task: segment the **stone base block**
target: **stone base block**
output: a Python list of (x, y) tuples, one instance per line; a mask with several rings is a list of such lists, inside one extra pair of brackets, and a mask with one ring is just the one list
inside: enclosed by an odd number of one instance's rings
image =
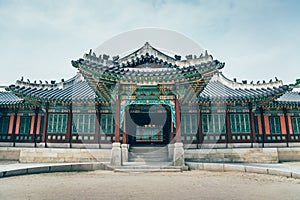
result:
[(227, 148), (227, 146), (224, 142), (224, 144), (219, 144), (215, 143), (213, 144), (199, 144), (198, 147), (200, 149), (214, 149), (223, 148)]
[(251, 148), (252, 144), (250, 143), (229, 143), (228, 146), (228, 148)]
[(175, 143), (174, 145), (174, 149), (173, 164), (175, 166), (183, 166), (185, 165), (184, 152), (183, 143)]
[(0, 142), (0, 147), (13, 147), (13, 143), (11, 142)]
[(70, 148), (70, 144), (68, 143), (47, 143), (47, 147), (50, 148)]
[(224, 171), (227, 172), (233, 171), (236, 172), (245, 172), (245, 166), (238, 165), (224, 164)]
[(0, 150), (0, 160), (18, 161), (19, 161), (20, 153), (22, 149), (20, 148), (3, 147), (1, 147)]
[(278, 153), (279, 161), (282, 162), (283, 162), (300, 161), (300, 148), (296, 147), (292, 148), (278, 148)]
[(114, 145), (113, 146), (111, 152), (111, 163), (110, 161), (111, 166), (121, 166), (122, 164), (122, 159), (121, 144), (116, 142), (112, 144)]
[(278, 170), (274, 169), (268, 169), (268, 174), (272, 175), (283, 176), (288, 177), (292, 177), (292, 173), (287, 171)]
[(32, 148), (36, 146), (35, 145), (34, 143), (15, 143), (15, 147), (28, 147)]
[(99, 149), (100, 147), (100, 145), (98, 144), (80, 144), (72, 143), (71, 146), (71, 148), (86, 149)]
[(267, 146), (267, 148), (274, 147), (272, 148), (281, 147), (287, 147), (287, 143), (264, 143), (264, 147), (266, 148)]
[(292, 177), (298, 179), (300, 179), (300, 172), (292, 172)]
[(203, 169), (209, 171), (216, 171), (223, 172), (224, 170), (224, 166), (223, 164), (215, 163), (203, 163)]
[(103, 149), (112, 149), (112, 144), (100, 144), (100, 148)]
[(122, 157), (122, 164), (124, 162), (128, 162), (128, 153), (129, 145), (127, 144), (123, 144), (121, 145)]
[(171, 160), (173, 159), (174, 155), (174, 151), (175, 145), (173, 144), (168, 144), (168, 159)]
[(245, 172), (253, 173), (262, 174), (268, 174), (268, 170), (267, 168), (263, 168), (252, 166), (246, 166), (245, 168)]
[(289, 147), (300, 147), (300, 143), (289, 143)]

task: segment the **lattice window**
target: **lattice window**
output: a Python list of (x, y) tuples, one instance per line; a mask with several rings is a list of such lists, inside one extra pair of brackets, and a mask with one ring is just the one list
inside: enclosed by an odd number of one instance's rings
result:
[(232, 133), (250, 133), (250, 127), (249, 114), (230, 114), (231, 130)]
[(195, 113), (184, 113), (186, 114), (182, 114), (181, 119), (181, 130), (182, 134), (195, 134), (197, 133), (198, 125), (198, 121), (197, 114)]
[(294, 134), (300, 134), (300, 117), (292, 117), (292, 122), (293, 130)]
[(203, 133), (226, 133), (225, 118), (225, 114), (203, 114), (202, 117), (202, 125)]
[(7, 116), (4, 116), (0, 117), (0, 134), (6, 134), (8, 133), (9, 121), (9, 117)]
[(48, 133), (66, 133), (67, 125), (67, 114), (49, 114), (48, 125)]
[(93, 134), (95, 134), (95, 114), (75, 114), (73, 115), (72, 132), (75, 133)]
[(280, 122), (280, 118), (277, 116), (270, 116), (269, 118), (270, 130), (272, 134), (279, 134), (281, 133)]
[(20, 134), (29, 134), (30, 132), (31, 120), (31, 116), (21, 116), (20, 126), (19, 131)]
[(106, 134), (114, 134), (115, 130), (115, 126), (114, 115), (112, 114), (102, 114), (101, 117), (101, 133)]

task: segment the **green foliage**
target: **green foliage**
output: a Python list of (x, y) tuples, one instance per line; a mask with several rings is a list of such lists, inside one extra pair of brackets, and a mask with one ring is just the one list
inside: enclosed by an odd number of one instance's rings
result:
[(295, 80), (297, 81), (293, 84), (291, 84), (288, 86), (293, 86), (300, 85), (300, 78)]

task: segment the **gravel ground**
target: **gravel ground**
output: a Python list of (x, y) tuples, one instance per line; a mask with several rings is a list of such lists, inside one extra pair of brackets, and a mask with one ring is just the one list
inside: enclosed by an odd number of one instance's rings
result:
[(191, 171), (180, 173), (116, 173), (109, 171), (94, 171), (92, 172), (81, 172), (40, 174), (3, 178), (0, 181), (0, 199), (98, 199), (194, 199), (270, 199), (274, 200), (279, 199), (300, 199), (300, 180), (289, 178), (275, 176), (244, 173), (224, 172)]

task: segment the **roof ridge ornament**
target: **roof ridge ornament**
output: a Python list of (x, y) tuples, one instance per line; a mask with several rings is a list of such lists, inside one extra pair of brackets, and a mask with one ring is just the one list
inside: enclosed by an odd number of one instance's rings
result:
[(255, 85), (252, 80), (249, 84), (244, 82), (245, 83), (242, 83), (235, 81), (229, 79), (222, 74), (222, 72), (219, 72), (215, 74), (211, 80), (212, 81), (219, 81), (225, 85), (233, 89), (255, 89), (270, 88), (283, 86), (283, 82), (282, 81), (277, 79), (277, 81), (271, 82), (267, 82), (265, 81), (262, 83), (261, 84), (259, 80)]

